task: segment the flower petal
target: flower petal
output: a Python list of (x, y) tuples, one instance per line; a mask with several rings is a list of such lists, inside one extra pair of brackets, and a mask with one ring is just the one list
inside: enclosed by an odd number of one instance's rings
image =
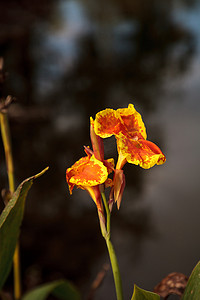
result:
[(125, 135), (129, 135), (132, 137), (142, 138), (146, 139), (147, 138), (146, 129), (141, 116), (135, 109), (133, 105), (134, 104), (129, 104), (128, 108), (121, 108), (116, 110), (110, 109), (106, 109), (96, 114), (96, 117), (94, 123), (94, 129), (96, 134), (103, 138), (106, 138), (112, 136), (113, 134), (117, 136), (118, 134), (122, 133)]
[(84, 186), (93, 186), (101, 184), (105, 182), (108, 176), (107, 168), (104, 166), (102, 162), (96, 159), (93, 154), (92, 158), (86, 157), (82, 158), (74, 164), (71, 168), (67, 169), (66, 177), (69, 185), (76, 185), (81, 187), (84, 188)]
[(115, 112), (117, 112), (117, 116), (120, 118), (123, 125), (124, 129), (122, 133), (126, 135), (126, 134), (132, 137), (144, 138), (145, 139), (147, 138), (146, 129), (141, 116), (135, 109), (133, 104), (129, 104), (128, 108), (119, 109)]
[(112, 109), (106, 109), (96, 114), (96, 117), (94, 123), (94, 129), (96, 134), (103, 138), (106, 138), (111, 136), (116, 133), (117, 134), (119, 130), (120, 125), (120, 121), (117, 116), (116, 113), (116, 111)]
[(77, 174), (78, 171), (81, 166), (83, 166), (89, 162), (90, 158), (88, 155), (87, 157), (83, 157), (75, 163), (72, 167), (67, 169), (66, 172), (66, 180), (68, 184), (69, 188), (70, 194), (72, 194), (72, 191), (75, 185), (76, 184), (71, 182), (71, 178), (76, 174)]
[(166, 159), (164, 155), (160, 149), (153, 143), (149, 141), (142, 139), (141, 139), (137, 141), (133, 139), (130, 139), (123, 135), (120, 135), (120, 138), (117, 138), (118, 150), (119, 151), (121, 151), (122, 155), (126, 158), (127, 162), (138, 165), (145, 169), (148, 169), (152, 167), (156, 164), (160, 165), (164, 163)]

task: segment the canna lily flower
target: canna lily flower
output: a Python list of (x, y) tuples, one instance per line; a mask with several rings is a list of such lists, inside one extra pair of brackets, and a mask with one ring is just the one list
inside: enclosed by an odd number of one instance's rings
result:
[(70, 194), (72, 194), (72, 191), (75, 185), (79, 188), (86, 190), (90, 195), (94, 201), (96, 205), (99, 210), (102, 210), (101, 199), (101, 195), (99, 189), (99, 185), (105, 183), (107, 179), (108, 175), (108, 172), (106, 166), (100, 161), (95, 158), (94, 155), (90, 156), (89, 155), (85, 157), (83, 157), (75, 163), (72, 167), (67, 169), (66, 174), (66, 178), (69, 188)]
[(142, 120), (141, 115), (137, 112), (132, 104), (129, 104), (128, 108), (114, 110), (112, 109), (106, 109), (97, 113), (95, 120), (94, 127), (95, 133), (101, 137), (106, 138), (115, 135), (117, 141), (117, 145), (119, 156), (117, 165), (117, 169), (121, 169), (126, 162), (126, 161), (133, 164), (140, 165), (142, 168), (147, 169), (152, 167), (156, 164), (160, 165), (164, 163), (166, 159), (164, 155), (157, 145), (147, 140), (146, 141), (147, 136), (145, 126)]
[(114, 161), (111, 157), (111, 159), (101, 161), (96, 158), (93, 151), (89, 147), (85, 147), (85, 151), (87, 156), (83, 157), (79, 160), (70, 168), (66, 169), (66, 180), (68, 184), (70, 194), (72, 194), (72, 191), (75, 185), (79, 188), (86, 190), (90, 195), (97, 207), (100, 219), (105, 223), (102, 201), (101, 200), (101, 189), (105, 187), (111, 187), (113, 184), (112, 180), (108, 176), (114, 169)]
[(160, 148), (153, 143), (147, 140), (147, 136), (145, 126), (143, 122), (140, 114), (134, 108), (133, 104), (129, 104), (128, 108), (124, 108), (115, 110), (111, 109), (106, 109), (97, 113), (94, 123), (94, 132), (102, 138), (106, 138), (114, 135), (116, 139), (117, 143), (118, 154), (119, 154), (114, 177), (114, 186), (112, 192), (119, 208), (121, 202), (122, 196), (123, 191), (125, 186), (125, 179), (122, 168), (126, 162), (141, 166), (142, 168), (147, 169), (153, 167), (155, 164), (160, 165), (164, 163), (166, 159)]
[(66, 170), (66, 181), (67, 181), (70, 193), (71, 195), (73, 189), (75, 185), (79, 188), (86, 190), (90, 195), (97, 207), (102, 232), (106, 233), (106, 229), (105, 224), (106, 224), (103, 205), (101, 199), (101, 187), (103, 186), (108, 187), (113, 185), (112, 180), (107, 176), (113, 171), (114, 160), (112, 159), (105, 160), (104, 163), (97, 159), (95, 157), (92, 150), (85, 146), (85, 151), (87, 155), (86, 157), (83, 157), (79, 160), (71, 167)]

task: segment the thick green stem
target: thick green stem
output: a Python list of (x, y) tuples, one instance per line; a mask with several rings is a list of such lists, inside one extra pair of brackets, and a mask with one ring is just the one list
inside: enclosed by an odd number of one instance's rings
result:
[(122, 282), (117, 259), (113, 246), (110, 239), (110, 224), (111, 216), (107, 201), (104, 193), (105, 192), (101, 193), (104, 205), (106, 210), (107, 218), (107, 233), (104, 235), (103, 236), (105, 239), (108, 250), (109, 255), (111, 263), (113, 274), (115, 285), (117, 300), (123, 300)]
[(106, 242), (108, 250), (111, 263), (113, 273), (115, 284), (116, 293), (117, 297), (117, 300), (123, 300), (122, 282), (121, 279), (118, 263), (116, 255), (112, 244), (109, 238), (105, 240), (107, 241)]
[[(10, 136), (10, 132), (9, 127), (7, 114), (6, 110), (5, 112), (1, 111), (3, 112), (0, 112), (0, 117), (1, 131), (5, 154), (6, 160), (7, 170), (9, 185), (9, 189), (11, 193), (12, 194), (13, 194), (15, 190), (14, 175), (14, 168), (12, 152)], [(21, 290), (20, 269), (19, 248), (19, 243), (17, 243), (13, 259), (14, 275), (14, 292), (15, 300), (19, 300), (21, 297)]]

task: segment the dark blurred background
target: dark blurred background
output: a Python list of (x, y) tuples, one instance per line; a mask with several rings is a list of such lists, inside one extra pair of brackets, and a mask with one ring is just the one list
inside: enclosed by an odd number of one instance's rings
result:
[[(44, 282), (62, 277), (69, 279), (77, 285), (86, 300), (92, 282), (108, 258), (105, 244), (100, 233), (95, 205), (86, 192), (76, 189), (70, 197), (65, 180), (65, 170), (84, 155), (83, 145), (90, 145), (89, 132), (89, 117), (94, 116), (98, 111), (109, 107), (115, 109), (133, 103), (143, 117), (147, 128), (148, 138), (158, 144), (167, 157), (166, 164), (145, 171), (137, 166), (127, 164), (124, 168), (127, 182), (120, 211), (114, 209), (112, 217), (112, 238), (118, 257), (123, 280), (125, 299), (130, 299), (134, 283), (145, 289), (152, 290), (157, 283), (170, 272), (182, 272), (188, 276), (200, 257), (200, 243), (199, 239), (200, 221), (199, 215), (200, 205), (199, 196), (200, 192), (199, 177), (200, 158), (199, 154), (200, 142), (199, 134), (200, 102), (200, 2), (193, 0), (140, 0), (104, 0), (100, 1), (84, 0), (36, 0), (31, 2), (23, 0), (0, 0), (0, 54), (4, 59), (6, 79), (2, 92), (3, 96), (12, 95), (18, 100), (9, 109), (15, 167), (16, 185), (26, 178), (37, 173), (47, 166), (51, 167), (49, 171), (35, 182), (28, 196), (21, 236), (22, 277), (24, 291)], [(95, 300), (115, 299), (115, 293), (111, 270), (109, 270), (101, 287), (97, 290)], [(1, 142), (0, 147), (0, 188), (8, 187), (3, 147)], [(117, 157), (112, 138), (105, 142), (107, 157)], [(0, 208), (3, 209), (3, 202), (0, 198)]]

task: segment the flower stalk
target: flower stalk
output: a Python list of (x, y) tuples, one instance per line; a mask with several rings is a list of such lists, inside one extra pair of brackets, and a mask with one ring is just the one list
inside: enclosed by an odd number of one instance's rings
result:
[(105, 208), (107, 217), (106, 221), (107, 225), (107, 236), (108, 234), (110, 239), (110, 224), (111, 216), (110, 212), (106, 198), (105, 194), (103, 191), (101, 194)]
[(110, 224), (111, 214), (108, 205), (105, 195), (104, 191), (102, 194), (101, 192), (102, 197), (106, 212), (107, 217), (106, 222), (107, 220), (107, 234), (103, 236), (106, 242), (107, 247), (110, 259), (115, 285), (117, 300), (123, 300), (123, 297), (122, 282), (119, 267), (117, 259), (114, 248), (110, 239)]
[[(14, 167), (13, 160), (11, 143), (9, 125), (7, 113), (7, 109), (2, 109), (0, 112), (0, 118), (1, 132), (2, 138), (5, 154), (7, 170), (9, 184), (9, 188), (11, 195), (13, 194), (15, 190), (14, 173)], [(14, 279), (14, 294), (15, 300), (19, 300), (21, 297), (21, 287), (20, 268), (19, 247), (19, 243), (17, 243), (13, 259)]]
[(122, 283), (119, 268), (117, 258), (115, 253), (114, 248), (110, 239), (111, 238), (105, 238), (108, 250), (111, 263), (113, 273), (115, 284), (116, 293), (117, 297), (117, 300), (123, 300)]

